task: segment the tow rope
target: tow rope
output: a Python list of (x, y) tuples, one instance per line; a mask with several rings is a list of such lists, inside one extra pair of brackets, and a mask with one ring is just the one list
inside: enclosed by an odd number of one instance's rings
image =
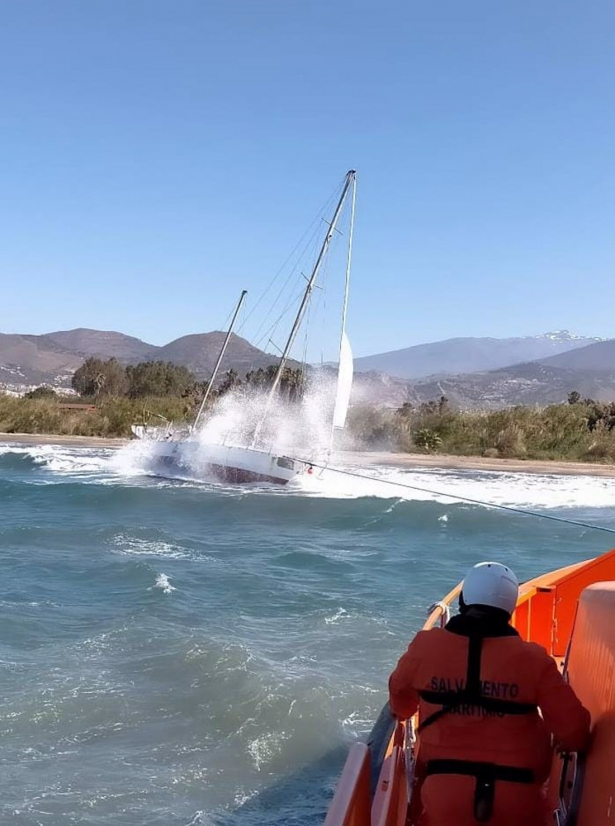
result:
[(419, 486), (403, 482), (392, 482), (373, 476), (310, 461), (303, 459), (294, 458), (294, 461), (300, 462), (311, 467), (360, 479), (406, 489), (430, 494), (481, 506), (488, 507), (522, 515), (531, 516), (578, 527), (615, 534), (615, 529), (604, 526), (596, 525), (521, 508), (483, 501), (478, 499)]

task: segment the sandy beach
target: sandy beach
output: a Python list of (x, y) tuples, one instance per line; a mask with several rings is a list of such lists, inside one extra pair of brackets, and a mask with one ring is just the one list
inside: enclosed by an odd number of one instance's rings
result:
[[(360, 467), (379, 465), (384, 465), (401, 468), (423, 468), (469, 470), (524, 473), (615, 477), (615, 465), (547, 460), (498, 459), (481, 457), (472, 457), (436, 454), (407, 454), (387, 452), (348, 451), (338, 454), (342, 464)], [(0, 443), (11, 443), (116, 449), (129, 443), (130, 439), (34, 434), (8, 434), (0, 432)]]
[(349, 463), (360, 465), (387, 465), (402, 468), (416, 468), (451, 469), (543, 474), (574, 475), (583, 475), (609, 477), (615, 477), (615, 465), (547, 460), (535, 460), (501, 459), (434, 454), (408, 454), (377, 452), (349, 452), (343, 456), (348, 457)]
[(116, 438), (104, 438), (84, 436), (69, 436), (49, 434), (38, 434), (6, 433), (0, 432), (0, 444), (5, 443), (12, 443), (42, 445), (62, 445), (74, 447), (105, 448), (119, 448), (129, 443), (130, 439)]

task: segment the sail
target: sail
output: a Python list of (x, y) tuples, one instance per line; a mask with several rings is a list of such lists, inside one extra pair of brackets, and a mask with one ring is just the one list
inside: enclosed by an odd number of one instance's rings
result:
[(341, 339), (340, 354), (336, 398), (333, 419), (333, 427), (343, 428), (345, 423), (348, 409), (353, 378), (353, 357), (349, 339), (344, 331)]

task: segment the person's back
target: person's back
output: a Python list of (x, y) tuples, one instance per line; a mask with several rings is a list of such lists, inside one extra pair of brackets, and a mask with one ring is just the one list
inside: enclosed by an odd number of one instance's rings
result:
[(557, 669), (554, 662), (542, 647), (523, 641), (508, 623), (517, 598), (517, 583), (512, 572), (496, 563), (486, 563), (471, 570), (466, 578), (460, 602), (463, 612), (450, 620), (446, 627), (418, 633), (389, 679), (391, 710), (402, 719), (409, 718), (419, 708), (419, 760), (427, 776), (422, 788), (424, 812), (429, 826), (462, 826), (489, 821), (492, 826), (516, 825), (522, 815), (528, 826), (545, 822), (540, 788), (548, 774), (552, 756), (551, 733), (560, 749), (579, 750), (585, 747), (589, 730), (589, 716)]

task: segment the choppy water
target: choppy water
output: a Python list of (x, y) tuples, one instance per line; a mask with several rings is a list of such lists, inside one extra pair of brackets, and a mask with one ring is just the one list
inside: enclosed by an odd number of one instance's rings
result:
[(349, 742), (368, 731), (386, 697), (386, 677), (430, 604), (461, 578), (467, 566), (488, 556), (508, 562), (523, 578), (607, 550), (609, 535), (399, 489), (399, 481), (615, 527), (615, 479), (468, 472), (368, 470), (389, 484), (332, 476), (303, 490), (224, 488), (192, 481), (165, 481), (148, 475), (148, 457), (135, 445), (118, 452), (78, 448), (0, 445), (0, 548), (3, 575), (0, 593), (0, 822), (4, 824), (113, 824), (183, 826), (190, 824), (317, 824), (322, 818)]

